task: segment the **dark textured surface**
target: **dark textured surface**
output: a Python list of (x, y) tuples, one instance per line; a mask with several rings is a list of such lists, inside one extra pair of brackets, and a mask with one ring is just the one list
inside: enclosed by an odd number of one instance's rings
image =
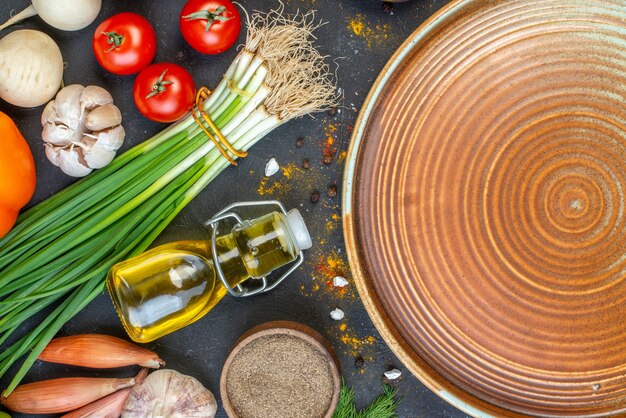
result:
[[(313, 236), (314, 246), (308, 253), (304, 265), (285, 283), (270, 294), (243, 300), (228, 297), (203, 319), (179, 331), (147, 345), (158, 352), (171, 368), (196, 377), (218, 397), (221, 367), (236, 339), (251, 327), (270, 320), (294, 320), (315, 328), (333, 344), (341, 363), (345, 382), (355, 387), (359, 406), (364, 406), (381, 392), (382, 375), (391, 365), (404, 371), (402, 377), (394, 383), (405, 398), (399, 410), (400, 417), (460, 417), (464, 415), (438, 398), (407, 372), (387, 347), (373, 326), (356, 294), (346, 263), (340, 220), (341, 183), (343, 166), (339, 158), (328, 165), (323, 163), (325, 141), (329, 136), (335, 140), (337, 158), (346, 148), (357, 113), (372, 83), (387, 60), (406, 37), (446, 1), (413, 1), (396, 5), (392, 15), (383, 13), (380, 2), (373, 0), (289, 0), (284, 3), (286, 11), (317, 9), (319, 17), (328, 22), (317, 33), (320, 49), (338, 64), (339, 85), (344, 95), (343, 107), (336, 115), (322, 114), (292, 122), (272, 132), (251, 150), (250, 156), (237, 167), (228, 168), (174, 220), (156, 242), (163, 243), (181, 239), (204, 239), (205, 234), (201, 223), (228, 203), (251, 199), (278, 198), (287, 206), (300, 208)], [(127, 139), (122, 150), (126, 150), (161, 130), (165, 126), (145, 120), (133, 106), (131, 91), (134, 77), (109, 74), (99, 67), (91, 51), (91, 36), (97, 24), (114, 13), (128, 10), (140, 13), (152, 22), (159, 36), (156, 61), (172, 61), (189, 69), (197, 84), (216, 85), (236, 54), (234, 49), (218, 56), (203, 56), (188, 47), (178, 32), (177, 16), (185, 1), (104, 1), (103, 10), (94, 24), (79, 32), (62, 32), (49, 27), (36, 17), (5, 31), (2, 35), (19, 28), (36, 28), (48, 33), (58, 42), (67, 65), (64, 83), (96, 84), (109, 89), (123, 113)], [(74, 181), (47, 161), (40, 138), (40, 115), (42, 109), (19, 109), (0, 101), (0, 109), (13, 118), (31, 145), (37, 166), (38, 184), (33, 203), (40, 202)], [(89, 332), (98, 332), (126, 337), (107, 295), (101, 295), (61, 330), (62, 335)], [(24, 381), (72, 375), (132, 374), (135, 370), (98, 372), (37, 363)], [(288, 170), (263, 183), (263, 166), (273, 156)], [(327, 285), (326, 281), (340, 272), (351, 281), (343, 297)], [(3, 0), (0, 9), (0, 20), (5, 20), (13, 10), (25, 7), (27, 1)], [(274, 1), (241, 1), (246, 10), (266, 10), (277, 5)], [(347, 315), (343, 322), (333, 321), (328, 313), (337, 307), (343, 309)], [(339, 187), (337, 197), (327, 196), (327, 187), (335, 182)], [(312, 162), (309, 171), (298, 168), (306, 157)], [(320, 203), (311, 203), (311, 192), (320, 191)], [(298, 136), (305, 138), (303, 147), (294, 146)], [(357, 368), (354, 361), (361, 354), (364, 363)], [(226, 417), (221, 408), (217, 417)], [(8, 384), (5, 377), (0, 386)]]

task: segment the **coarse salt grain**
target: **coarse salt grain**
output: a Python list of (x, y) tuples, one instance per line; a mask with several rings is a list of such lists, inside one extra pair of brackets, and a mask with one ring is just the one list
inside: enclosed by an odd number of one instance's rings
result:
[(341, 309), (337, 308), (335, 310), (331, 311), (330, 315), (332, 319), (337, 320), (337, 321), (342, 320), (345, 316), (344, 312)]
[(271, 158), (267, 163), (265, 167), (265, 177), (269, 177), (275, 174), (279, 171), (279, 165), (275, 158)]
[(391, 370), (384, 373), (385, 377), (390, 380), (394, 380), (400, 377), (402, 373), (400, 370), (394, 368), (394, 369)]
[(333, 285), (336, 287), (342, 287), (342, 288), (348, 285), (348, 281), (343, 277), (339, 276), (335, 276), (333, 280)]

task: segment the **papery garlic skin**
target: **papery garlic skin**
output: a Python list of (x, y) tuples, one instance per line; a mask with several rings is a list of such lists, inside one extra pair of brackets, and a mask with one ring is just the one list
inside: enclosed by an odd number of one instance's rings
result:
[(91, 173), (92, 168), (88, 166), (84, 159), (80, 148), (71, 147), (67, 149), (64, 148), (59, 151), (59, 166), (63, 172), (72, 177), (83, 177)]
[(75, 136), (80, 135), (79, 130), (82, 124), (80, 99), (84, 89), (83, 85), (73, 84), (65, 87), (58, 92), (54, 101), (54, 109), (57, 116), (55, 119), (57, 120), (73, 131)]
[(46, 146), (46, 154), (49, 160), (67, 174), (74, 177), (84, 177), (94, 169), (102, 168), (110, 163), (114, 158), (118, 149), (124, 144), (125, 132), (121, 125), (122, 117), (120, 110), (113, 104), (113, 99), (109, 92), (98, 86), (84, 86), (76, 84), (63, 88), (57, 95), (55, 99), (46, 105), (42, 114), (41, 121), (43, 127), (42, 138)]
[(121, 418), (140, 418), (151, 417), (174, 418), (213, 418), (217, 411), (217, 405), (214, 395), (196, 379), (168, 369), (163, 369), (151, 373), (142, 384), (134, 386), (121, 414)]
[(83, 109), (92, 110), (97, 107), (109, 104), (113, 104), (113, 99), (109, 92), (102, 88), (98, 86), (86, 86), (81, 97), (81, 106)]
[(114, 104), (107, 104), (95, 108), (86, 115), (85, 122), (85, 127), (92, 131), (98, 131), (120, 125), (122, 120), (121, 112)]
[(58, 167), (60, 164), (60, 152), (62, 148), (53, 146), (54, 145), (49, 144), (45, 144), (45, 153), (47, 157), (50, 161), (53, 164)]

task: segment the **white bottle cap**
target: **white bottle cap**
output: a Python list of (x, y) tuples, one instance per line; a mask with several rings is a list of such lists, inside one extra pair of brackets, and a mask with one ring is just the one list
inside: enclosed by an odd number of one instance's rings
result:
[(299, 250), (304, 250), (308, 249), (312, 247), (312, 242), (311, 237), (300, 213), (297, 209), (291, 209), (287, 214), (286, 218), (286, 222), (293, 236), (295, 243)]

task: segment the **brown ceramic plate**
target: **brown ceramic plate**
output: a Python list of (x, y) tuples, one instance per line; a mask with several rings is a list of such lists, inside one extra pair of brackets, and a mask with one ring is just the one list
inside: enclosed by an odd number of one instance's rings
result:
[(357, 121), (346, 168), (344, 208), (345, 232), (351, 265), (362, 298), (378, 329), (409, 370), (449, 402), (475, 416), (601, 416), (626, 412), (626, 4), (623, 0), (467, 0), (452, 2), (421, 26), (387, 64), (369, 95)]

